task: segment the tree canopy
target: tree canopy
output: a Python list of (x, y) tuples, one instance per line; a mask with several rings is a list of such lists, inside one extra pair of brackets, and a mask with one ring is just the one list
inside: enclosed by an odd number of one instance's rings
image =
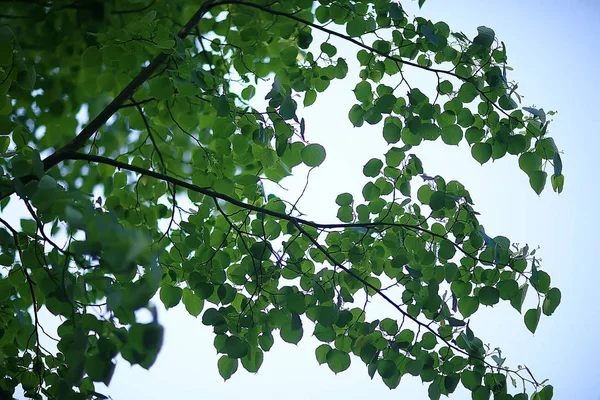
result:
[[(95, 389), (96, 382), (110, 383), (117, 357), (149, 369), (159, 354), (165, 328), (159, 323), (153, 301), (159, 298), (167, 309), (182, 304), (191, 315), (214, 330), (219, 372), (226, 381), (240, 368), (256, 373), (278, 335), (286, 342), (298, 343), (307, 332), (323, 343), (315, 349), (316, 360), (338, 374), (354, 363), (364, 363), (368, 374), (394, 389), (406, 374), (426, 382), (431, 400), (453, 393), (459, 384), (472, 392), (472, 399), (551, 399), (553, 387), (535, 377), (521, 359), (512, 367), (496, 347), (485, 345), (469, 326), (469, 317), (485, 307), (508, 301), (523, 317), (525, 327), (534, 333), (542, 314), (552, 315), (562, 297), (532, 249), (485, 230), (467, 189), (459, 182), (425, 174), (421, 160), (410, 151), (424, 141), (440, 140), (450, 146), (467, 142), (475, 165), (514, 156), (536, 193), (541, 193), (549, 179), (555, 192), (562, 192), (564, 181), (559, 150), (547, 130), (553, 112), (522, 105), (507, 59), (506, 46), (490, 27), (480, 26), (472, 39), (443, 23), (409, 15), (399, 2), (387, 0), (176, 0), (0, 1), (0, 208), (0, 310), (0, 392), (11, 396), (19, 385), (29, 398), (72, 399), (107, 398)], [(311, 220), (293, 199), (265, 188), (266, 182), (278, 183), (295, 172), (319, 167), (326, 158), (326, 149), (318, 143), (319, 128), (301, 118), (303, 107), (319, 106), (319, 95), (350, 73), (358, 75), (348, 118), (353, 126), (379, 125), (388, 152), (365, 162), (362, 194), (339, 193), (337, 222)], [(395, 310), (385, 319), (370, 319), (366, 302), (379, 296)], [(38, 314), (43, 308), (61, 320), (55, 336), (45, 330)], [(413, 69), (424, 71), (431, 79), (431, 88), (413, 86), (406, 74)], [(5, 215), (8, 208), (27, 215), (17, 225)], [(536, 308), (522, 309), (526, 295), (538, 300)], [(348, 57), (356, 57), (361, 68), (349, 72)], [(153, 320), (141, 321), (138, 311), (147, 309)], [(349, 45), (354, 54), (341, 54)]]

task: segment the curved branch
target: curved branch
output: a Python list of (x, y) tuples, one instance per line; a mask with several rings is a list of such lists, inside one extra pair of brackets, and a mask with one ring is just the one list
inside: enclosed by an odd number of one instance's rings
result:
[[(400, 313), (439, 338), (449, 347), (462, 354), (479, 360), (490, 368), (497, 368), (481, 357), (473, 355), (459, 347), (453, 342), (443, 337), (434, 329), (430, 325), (420, 321), (404, 310), (384, 292), (364, 279), (349, 268), (340, 263), (314, 238), (306, 231), (305, 226), (322, 229), (361, 227), (388, 226), (392, 225), (412, 229), (416, 229), (436, 236), (443, 237), (418, 226), (403, 224), (383, 223), (343, 224), (322, 224), (289, 215), (246, 203), (232, 197), (204, 188), (195, 185), (182, 180), (126, 163), (101, 156), (71, 152), (65, 152), (63, 158), (73, 160), (80, 160), (110, 165), (120, 169), (127, 170), (168, 182), (205, 195), (214, 199), (219, 199), (244, 209), (268, 215), (291, 222), (318, 250), (322, 252), (331, 263), (362, 283), (365, 287), (373, 290)], [(518, 373), (518, 371), (506, 370), (507, 372)]]

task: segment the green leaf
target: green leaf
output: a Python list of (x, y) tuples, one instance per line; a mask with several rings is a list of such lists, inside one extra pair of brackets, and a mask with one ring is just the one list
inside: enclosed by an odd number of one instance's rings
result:
[(292, 96), (286, 96), (281, 104), (279, 112), (280, 112), (280, 116), (286, 120), (294, 118), (296, 114), (296, 110), (297, 106), (295, 101), (290, 97)]
[(512, 110), (518, 107), (517, 103), (509, 96), (505, 95), (504, 95), (499, 99), (499, 104), (502, 109), (507, 110)]
[(331, 346), (330, 346), (326, 344), (322, 344), (315, 350), (316, 358), (319, 364), (323, 364), (327, 362), (327, 357), (328, 353), (332, 350)]
[(562, 175), (557, 176), (553, 175), (551, 177), (551, 181), (552, 187), (555, 192), (561, 193), (563, 189), (564, 185), (564, 176)]
[(473, 391), (472, 395), (472, 399), (475, 400), (489, 400), (491, 395), (490, 390), (488, 387), (484, 386), (479, 386)]
[(370, 83), (366, 81), (360, 81), (356, 86), (353, 91), (357, 100), (364, 104), (368, 104), (372, 102), (373, 98), (372, 87)]
[(363, 18), (357, 16), (351, 19), (346, 25), (346, 30), (347, 34), (351, 37), (357, 37), (361, 36), (365, 33), (367, 29), (366, 22)]
[(473, 391), (481, 385), (482, 376), (479, 372), (475, 371), (468, 370), (464, 370), (461, 374), (461, 382), (465, 388), (469, 389), (469, 390)]
[(480, 302), (477, 297), (466, 296), (462, 297), (458, 300), (458, 308), (464, 318), (467, 318), (473, 314), (478, 310)]
[(89, 377), (93, 381), (98, 382), (102, 382), (106, 385), (109, 385), (113, 375), (115, 369), (115, 365), (110, 358), (99, 354), (85, 358), (85, 372)]
[(301, 149), (301, 154), (302, 162), (310, 167), (317, 167), (325, 160), (326, 156), (325, 148), (318, 144), (310, 144)]
[[(551, 385), (547, 385), (541, 390), (537, 393), (537, 399), (540, 400), (551, 400), (553, 397), (553, 386)], [(535, 394), (534, 397), (535, 399)]]
[(389, 144), (393, 143), (397, 143), (401, 138), (401, 131), (402, 133), (401, 127), (393, 123), (388, 123), (384, 125), (383, 132), (383, 136), (387, 143)]
[(202, 311), (204, 306), (204, 300), (194, 294), (190, 289), (186, 287), (182, 292), (182, 301), (187, 311), (196, 318)]
[(492, 152), (492, 146), (488, 143), (475, 143), (471, 149), (471, 153), (474, 159), (478, 161), (480, 164), (484, 164), (486, 162), (491, 158)]
[(394, 375), (398, 373), (398, 369), (395, 363), (389, 360), (379, 360), (377, 363), (377, 370), (380, 376), (385, 379), (393, 377)]
[(534, 172), (541, 170), (542, 160), (540, 156), (535, 153), (531, 152), (521, 154), (519, 158), (519, 166), (526, 174), (530, 175)]
[(471, 102), (477, 97), (479, 93), (476, 87), (476, 86), (469, 82), (464, 82), (458, 92), (458, 98), (462, 103), (466, 104)]
[(336, 374), (345, 370), (350, 366), (350, 356), (345, 352), (336, 349), (332, 349), (327, 353), (326, 358), (327, 363), (330, 369)]
[(167, 309), (174, 307), (181, 301), (182, 295), (183, 290), (179, 287), (170, 285), (163, 285), (160, 290), (160, 298), (163, 303)]
[(161, 76), (151, 80), (149, 83), (150, 89), (150, 95), (161, 101), (170, 99), (174, 94), (174, 88), (169, 78), (165, 76)]
[(500, 298), (504, 300), (509, 300), (518, 293), (519, 287), (517, 281), (513, 279), (509, 279), (507, 280), (503, 280), (497, 283), (496, 288), (498, 289)]
[(484, 26), (480, 26), (476, 29), (478, 30), (478, 35), (474, 38), (473, 43), (484, 47), (490, 47), (494, 42), (495, 36), (495, 32), (490, 28)]
[(236, 336), (230, 336), (226, 339), (225, 346), (225, 350), (227, 354), (230, 358), (240, 358), (244, 357), (248, 354), (249, 348), (248, 342)]
[(266, 333), (261, 334), (258, 339), (260, 347), (265, 351), (269, 351), (273, 345), (274, 343), (274, 339), (271, 333), (270, 332), (266, 332)]
[(340, 206), (350, 206), (353, 202), (353, 196), (349, 193), (342, 193), (336, 197), (336, 201), (334, 202)]
[(292, 321), (285, 324), (280, 330), (280, 335), (283, 340), (288, 343), (296, 344), (300, 341), (303, 336), (303, 331), (300, 319), (298, 315), (292, 316)]
[(458, 145), (462, 139), (463, 135), (462, 129), (456, 125), (450, 125), (443, 128), (441, 132), (442, 139), (446, 144), (451, 145)]
[(288, 46), (283, 49), (280, 53), (280, 57), (283, 62), (286, 66), (291, 66), (296, 65), (297, 62), (298, 50), (296, 47), (292, 46)]
[(224, 355), (219, 358), (218, 363), (218, 367), (219, 373), (224, 380), (226, 381), (231, 378), (232, 375), (237, 371), (238, 365), (238, 361), (236, 358), (232, 358)]
[(557, 288), (552, 288), (547, 292), (544, 300), (542, 309), (544, 314), (548, 316), (552, 315), (560, 303), (561, 301), (561, 291)]
[(316, 100), (317, 96), (317, 92), (313, 90), (310, 90), (306, 91), (303, 103), (304, 106), (307, 107), (313, 104)]
[(377, 177), (380, 173), (382, 166), (383, 168), (383, 163), (380, 159), (373, 158), (366, 163), (363, 168), (363, 174), (367, 177)]
[(535, 309), (530, 309), (525, 313), (524, 317), (524, 321), (527, 328), (534, 334), (536, 330), (540, 319), (541, 314), (541, 310), (539, 307)]
[(321, 51), (327, 55), (327, 56), (332, 57), (337, 53), (337, 51), (336, 47), (327, 42), (323, 42), (320, 46)]
[(359, 105), (353, 105), (349, 112), (349, 119), (351, 122), (355, 127), (359, 127), (363, 125), (364, 121), (365, 110)]
[(246, 355), (241, 360), (243, 366), (248, 372), (255, 373), (259, 370), (262, 364), (263, 360), (263, 352), (259, 348), (255, 347), (251, 347)]
[(511, 305), (518, 311), (521, 312), (522, 305), (526, 297), (526, 294), (528, 289), (528, 285), (524, 283), (519, 289), (513, 296), (510, 301), (511, 301)]
[(228, 98), (226, 95), (222, 95), (218, 98), (216, 107), (217, 113), (217, 115), (221, 117), (228, 117), (231, 111)]
[(479, 289), (478, 297), (480, 304), (487, 305), (493, 305), (498, 303), (500, 294), (498, 289), (494, 287), (489, 286), (485, 286)]
[(520, 154), (527, 149), (527, 140), (524, 135), (517, 134), (515, 135), (511, 135), (508, 139), (507, 147), (507, 151), (509, 154), (516, 155)]
[(547, 180), (547, 173), (543, 171), (534, 171), (529, 174), (529, 177), (530, 185), (535, 192), (539, 195), (543, 190), (545, 186), (545, 184)]

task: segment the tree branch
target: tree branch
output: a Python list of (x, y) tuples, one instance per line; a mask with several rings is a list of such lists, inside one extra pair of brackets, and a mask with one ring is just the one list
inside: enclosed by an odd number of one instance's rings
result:
[[(80, 160), (110, 165), (117, 168), (134, 172), (168, 182), (195, 192), (203, 194), (214, 199), (219, 199), (244, 209), (272, 216), (290, 222), (335, 266), (341, 269), (363, 284), (365, 288), (372, 289), (388, 303), (403, 315), (441, 339), (446, 345), (465, 356), (477, 359), (492, 369), (497, 367), (486, 361), (484, 357), (473, 355), (442, 336), (428, 324), (420, 321), (405, 311), (384, 292), (364, 279), (349, 268), (340, 263), (314, 238), (307, 232), (304, 226), (308, 226), (318, 229), (327, 229), (360, 227), (371, 228), (379, 226), (394, 226), (418, 230), (437, 237), (446, 238), (419, 226), (405, 224), (377, 222), (373, 223), (358, 223), (322, 224), (289, 215), (246, 203), (232, 197), (189, 183), (185, 181), (123, 162), (100, 156), (73, 152), (64, 152), (63, 156), (65, 160)], [(506, 369), (505, 371), (519, 374), (515, 371)], [(464, 252), (460, 246), (455, 244), (460, 249)]]

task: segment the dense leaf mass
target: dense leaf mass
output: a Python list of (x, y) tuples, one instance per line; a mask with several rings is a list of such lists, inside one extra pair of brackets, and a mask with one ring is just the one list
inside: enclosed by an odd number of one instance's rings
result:
[[(542, 314), (552, 315), (562, 297), (528, 246), (521, 247), (502, 236), (487, 236), (469, 193), (461, 183), (424, 175), (422, 163), (410, 150), (424, 141), (440, 140), (449, 145), (468, 145), (476, 164), (514, 155), (536, 193), (543, 191), (551, 165), (551, 188), (561, 193), (564, 182), (559, 149), (546, 132), (553, 112), (521, 106), (516, 84), (508, 76), (506, 47), (489, 27), (480, 26), (472, 39), (442, 23), (408, 15), (399, 2), (387, 0), (166, 0), (42, 0), (3, 2), (0, 18), (0, 255), (0, 397), (11, 396), (19, 385), (29, 398), (76, 399), (106, 398), (95, 391), (95, 382), (110, 383), (117, 356), (149, 369), (159, 354), (164, 334), (150, 299), (160, 299), (167, 309), (182, 303), (189, 313), (214, 330), (219, 374), (227, 380), (240, 368), (256, 373), (277, 336), (292, 344), (311, 334), (324, 343), (316, 348), (316, 359), (337, 374), (362, 361), (371, 377), (379, 374), (385, 385), (395, 389), (404, 375), (414, 375), (427, 383), (432, 400), (453, 393), (460, 383), (477, 399), (526, 399), (511, 386), (519, 382), (539, 399), (551, 399), (552, 387), (535, 379), (526, 367), (509, 368), (498, 350), (491, 350), (470, 330), (468, 317), (488, 306), (507, 301), (524, 316), (524, 325), (534, 333)], [(362, 195), (342, 193), (336, 199), (339, 223), (323, 224), (301, 217), (294, 199), (281, 198), (265, 189), (264, 182), (279, 182), (301, 166), (316, 168), (326, 160), (326, 148), (306, 140), (302, 109), (317, 103), (332, 81), (347, 78), (349, 55), (360, 63), (353, 107), (346, 112), (353, 126), (378, 125), (389, 148), (386, 153), (365, 163)], [(364, 299), (377, 295), (396, 310), (383, 320), (369, 319)], [(404, 74), (414, 68), (430, 75), (433, 91), (412, 87)], [(61, 321), (56, 338), (48, 337), (38, 315), (44, 309)], [(539, 307), (522, 311), (526, 295), (537, 297)], [(18, 224), (7, 216), (16, 209), (26, 215)], [(138, 320), (137, 310), (149, 309), (152, 320)]]

